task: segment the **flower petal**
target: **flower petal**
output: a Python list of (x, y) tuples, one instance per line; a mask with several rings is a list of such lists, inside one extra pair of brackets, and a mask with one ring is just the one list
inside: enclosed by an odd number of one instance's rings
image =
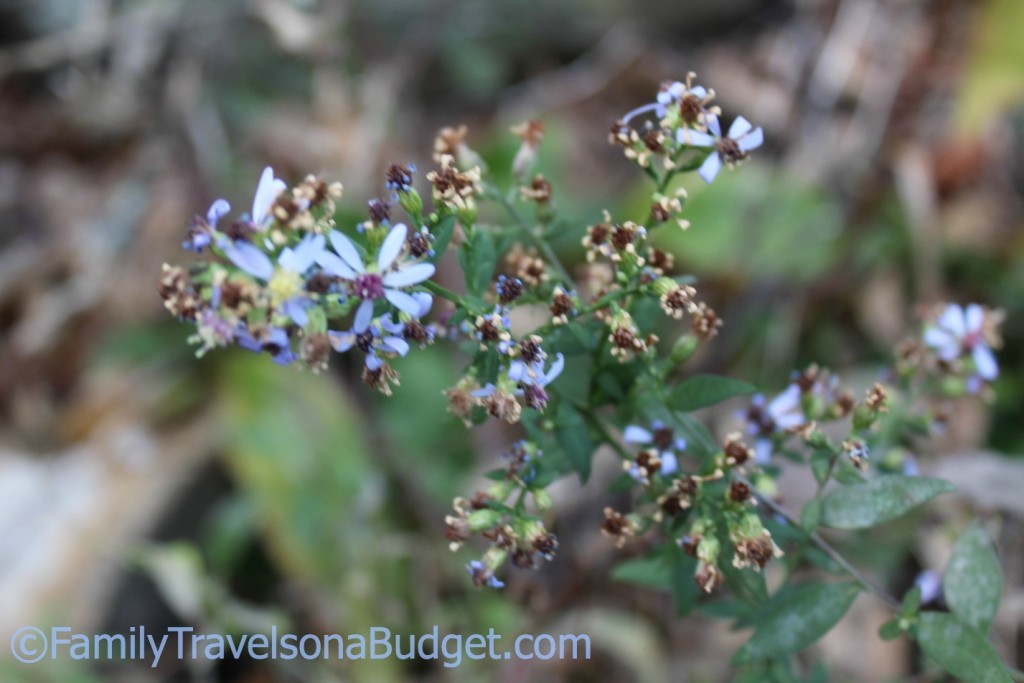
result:
[(755, 461), (759, 464), (766, 464), (770, 462), (772, 453), (772, 442), (768, 439), (758, 439), (755, 444)]
[(269, 257), (258, 248), (250, 243), (242, 241), (228, 243), (225, 249), (225, 255), (233, 264), (247, 273), (263, 280), (269, 280), (273, 274), (274, 267)]
[(316, 261), (319, 254), (324, 251), (325, 239), (322, 235), (310, 235), (305, 238), (293, 249), (289, 248), (284, 250), (278, 259), (278, 263), (284, 268), (295, 273), (304, 274)]
[(720, 124), (716, 115), (712, 114), (707, 117), (707, 126), (712, 135), (716, 138), (721, 138), (722, 136)]
[(389, 336), (382, 339), (382, 345), (388, 350), (397, 353), (401, 356), (405, 356), (408, 352), (410, 348), (408, 343), (402, 338), (395, 336)]
[(972, 355), (978, 375), (988, 381), (995, 380), (999, 374), (998, 364), (992, 351), (985, 343), (979, 343), (973, 348)]
[(305, 310), (313, 304), (311, 300), (305, 297), (296, 297), (282, 303), (282, 312), (299, 326), (304, 328), (308, 321), (308, 317)]
[(684, 128), (677, 131), (676, 137), (679, 144), (700, 147), (712, 147), (715, 143), (715, 138), (708, 134), (702, 131), (693, 130)]
[(982, 329), (984, 321), (984, 310), (979, 304), (971, 304), (966, 307), (965, 316), (966, 332), (971, 333), (979, 333)]
[(764, 141), (763, 129), (759, 127), (737, 140), (738, 145), (742, 152), (748, 152), (760, 147)]
[(279, 194), (285, 190), (287, 186), (282, 180), (275, 178), (272, 168), (268, 166), (263, 171), (255, 194), (251, 217), (255, 225), (260, 228), (264, 228), (271, 207)]
[(362, 302), (357, 310), (354, 321), (353, 329), (356, 333), (360, 334), (364, 332), (368, 329), (373, 317), (374, 309), (374, 305), (372, 300), (367, 299)]
[(367, 354), (365, 361), (366, 366), (369, 370), (374, 371), (379, 370), (384, 364), (382, 360), (373, 353)]
[(207, 222), (211, 227), (215, 227), (220, 218), (230, 212), (230, 205), (225, 199), (217, 199), (210, 206), (207, 213)]
[(628, 425), (623, 432), (623, 441), (627, 443), (636, 444), (648, 444), (654, 439), (651, 433), (641, 427), (633, 425)]
[(419, 303), (419, 312), (413, 316), (418, 319), (426, 315), (430, 310), (432, 306), (433, 298), (431, 294), (426, 292), (415, 292), (411, 295)]
[(948, 304), (938, 319), (937, 324), (951, 333), (959, 340), (966, 334), (965, 315), (963, 309), (957, 304)]
[(338, 231), (331, 231), (329, 238), (331, 244), (335, 251), (350, 268), (357, 273), (362, 273), (365, 269), (363, 262), (355, 245), (347, 236)]
[(337, 351), (342, 353), (348, 351), (354, 346), (356, 339), (356, 335), (350, 331), (344, 332), (340, 332), (329, 330), (327, 334), (332, 347)]
[(678, 461), (676, 455), (668, 451), (660, 453), (661, 463), (661, 474), (668, 476), (675, 473), (678, 469)]
[(710, 184), (714, 181), (722, 165), (720, 157), (717, 151), (711, 153), (698, 170), (700, 177)]
[(419, 310), (419, 304), (413, 297), (406, 293), (392, 289), (385, 289), (385, 296), (390, 303), (400, 310), (413, 315)]
[(562, 353), (558, 353), (551, 367), (545, 375), (541, 386), (545, 386), (553, 381), (561, 374), (564, 369), (565, 361)]
[(748, 133), (753, 127), (749, 121), (742, 116), (738, 116), (731, 125), (728, 132), (728, 137), (737, 140)]
[(342, 261), (342, 259), (332, 253), (325, 250), (318, 254), (316, 260), (321, 267), (330, 274), (348, 280), (354, 280), (357, 275), (355, 271)]
[(931, 326), (926, 329), (923, 336), (924, 343), (929, 347), (941, 350), (952, 346), (954, 357), (959, 349), (959, 341), (948, 331), (942, 328), (935, 326)]
[(430, 278), (435, 273), (435, 265), (427, 263), (420, 263), (407, 266), (399, 270), (384, 275), (382, 279), (383, 283), (386, 287), (402, 287), (420, 283)]
[(388, 269), (399, 255), (407, 237), (408, 230), (405, 224), (400, 223), (394, 226), (389, 232), (381, 246), (378, 256), (378, 267), (381, 273)]

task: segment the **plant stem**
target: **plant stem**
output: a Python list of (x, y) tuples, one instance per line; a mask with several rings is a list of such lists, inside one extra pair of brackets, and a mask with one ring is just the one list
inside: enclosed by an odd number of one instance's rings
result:
[[(890, 607), (896, 610), (901, 608), (900, 602), (884, 589), (874, 583), (855, 567), (830, 544), (816, 532), (804, 530), (812, 542), (866, 589), (877, 596)], [(739, 475), (733, 474), (736, 480), (748, 485), (762, 503), (773, 512), (782, 517), (795, 528), (802, 529), (798, 520), (782, 507), (766, 496), (757, 491), (748, 479)]]

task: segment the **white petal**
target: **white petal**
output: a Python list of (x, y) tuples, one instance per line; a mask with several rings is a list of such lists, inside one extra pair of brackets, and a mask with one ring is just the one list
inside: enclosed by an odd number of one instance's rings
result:
[(280, 256), (278, 261), (281, 267), (293, 272), (301, 274), (305, 273), (317, 259), (317, 256), (324, 250), (325, 238), (321, 235), (310, 235), (305, 238), (293, 249), (285, 249)]
[(743, 136), (751, 130), (753, 126), (749, 121), (742, 116), (738, 116), (731, 125), (727, 136), (735, 140)]
[(349, 280), (354, 280), (356, 276), (356, 272), (346, 264), (336, 255), (327, 251), (322, 251), (317, 257), (316, 262), (330, 274), (339, 277)]
[(328, 336), (331, 344), (334, 349), (339, 352), (346, 352), (354, 346), (357, 336), (350, 332), (344, 332), (328, 331)]
[(250, 274), (263, 280), (269, 280), (273, 274), (274, 267), (269, 257), (254, 245), (246, 242), (235, 242), (229, 244), (225, 252), (228, 259), (235, 265)]
[(936, 326), (931, 326), (926, 329), (923, 336), (923, 339), (926, 345), (932, 348), (939, 349), (952, 346), (955, 352), (959, 346), (959, 342), (951, 333), (944, 329)]
[(357, 273), (362, 273), (365, 269), (362, 260), (354, 243), (346, 236), (340, 232), (336, 231), (332, 231), (329, 235), (329, 239), (334, 250), (349, 267)]
[(420, 263), (407, 266), (400, 270), (385, 275), (382, 279), (384, 285), (390, 287), (401, 287), (416, 284), (424, 281), (430, 278), (435, 272), (435, 265), (426, 263)]
[(940, 316), (937, 322), (939, 326), (947, 330), (959, 339), (965, 335), (966, 331), (964, 310), (958, 304), (949, 304)]
[(720, 170), (722, 165), (720, 157), (717, 151), (711, 153), (698, 170), (698, 175), (708, 183), (712, 183)]
[(413, 316), (416, 318), (420, 318), (426, 315), (431, 310), (433, 299), (432, 295), (426, 292), (416, 292), (411, 295), (419, 304), (419, 312)]
[(980, 343), (974, 347), (972, 354), (978, 375), (986, 380), (991, 381), (997, 378), (999, 373), (997, 362), (993, 353), (986, 344)]
[(623, 432), (623, 441), (627, 443), (640, 444), (646, 444), (651, 442), (653, 438), (650, 432), (640, 427), (632, 425), (628, 425)]
[(407, 237), (407, 227), (403, 224), (397, 224), (390, 231), (381, 246), (378, 256), (378, 268), (382, 272), (388, 269), (399, 255)]
[(722, 136), (720, 124), (716, 115), (712, 114), (707, 117), (707, 125), (710, 132), (717, 138), (721, 138)]
[(356, 313), (353, 326), (354, 331), (361, 334), (366, 331), (372, 321), (374, 309), (374, 305), (372, 300), (364, 300), (360, 305)]
[(979, 304), (970, 304), (966, 309), (965, 315), (966, 331), (970, 333), (976, 333), (981, 332), (984, 320), (984, 310)]
[(759, 147), (763, 144), (764, 140), (763, 130), (759, 127), (737, 140), (738, 145), (742, 152), (749, 152)]
[(563, 353), (558, 353), (554, 362), (544, 377), (544, 380), (542, 386), (545, 386), (555, 380), (562, 372), (565, 364)]
[(677, 131), (677, 142), (681, 144), (700, 147), (709, 147), (715, 145), (715, 138), (705, 132), (683, 128)]
[(409, 344), (404, 340), (395, 336), (391, 336), (384, 338), (383, 343), (390, 350), (397, 353), (402, 356), (405, 356), (409, 350)]
[(254, 199), (252, 212), (251, 216), (254, 224), (260, 228), (264, 227), (270, 209), (278, 195), (287, 187), (283, 180), (275, 179), (272, 168), (268, 166), (264, 170), (261, 176)]
[(419, 310), (419, 303), (410, 295), (400, 291), (392, 289), (385, 289), (385, 296), (390, 303), (400, 310), (413, 315)]

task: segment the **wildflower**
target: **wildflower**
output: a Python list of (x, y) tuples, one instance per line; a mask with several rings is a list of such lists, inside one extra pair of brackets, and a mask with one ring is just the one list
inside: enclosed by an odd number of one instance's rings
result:
[(494, 575), (492, 570), (487, 567), (484, 563), (478, 560), (473, 560), (467, 564), (466, 568), (474, 583), (478, 587), (488, 586), (497, 589), (503, 588), (505, 584)]
[(162, 267), (161, 276), (157, 290), (164, 301), (165, 308), (172, 314), (184, 320), (194, 320), (203, 303), (199, 293), (186, 270), (178, 266), (171, 266), (165, 263)]
[(804, 424), (806, 420), (801, 405), (801, 389), (795, 382), (766, 405), (764, 396), (760, 394), (754, 396), (746, 416), (748, 433), (758, 437), (755, 445), (756, 461), (761, 464), (768, 463), (772, 450), (772, 436), (781, 431), (791, 430)]
[(657, 499), (659, 509), (659, 522), (663, 513), (673, 516), (686, 509), (690, 508), (699, 489), (700, 479), (693, 476), (685, 476), (674, 479), (667, 492)]
[(751, 490), (749, 485), (742, 481), (734, 480), (730, 484), (727, 494), (728, 499), (733, 502), (742, 504), (751, 499)]
[(233, 264), (248, 274), (264, 282), (271, 297), (271, 303), (299, 326), (305, 326), (307, 321), (306, 309), (313, 305), (313, 301), (304, 291), (305, 274), (324, 252), (324, 237), (320, 235), (309, 235), (294, 248), (286, 247), (278, 257), (276, 266), (269, 256), (250, 242), (223, 239), (220, 245), (226, 256)]
[(367, 206), (369, 218), (372, 225), (379, 226), (390, 227), (390, 221), (391, 217), (390, 206), (386, 199), (374, 198), (368, 201)]
[(730, 538), (734, 546), (733, 566), (739, 569), (751, 567), (757, 571), (761, 570), (772, 557), (779, 557), (783, 555), (782, 550), (775, 544), (769, 531), (765, 528), (756, 514), (746, 514), (738, 525), (730, 530)]
[(357, 346), (366, 354), (365, 361), (366, 368), (373, 371), (379, 370), (385, 363), (378, 354), (383, 353), (385, 357), (404, 356), (409, 352), (409, 344), (393, 330), (384, 329), (383, 322), (379, 320), (375, 323), (371, 323), (363, 330), (352, 329), (346, 332), (328, 331), (328, 336), (332, 347), (341, 354)]
[(286, 331), (279, 327), (264, 327), (252, 329), (248, 329), (241, 325), (235, 332), (235, 339), (240, 347), (255, 352), (266, 352), (270, 353), (274, 362), (281, 365), (288, 365), (299, 357), (292, 351), (290, 338)]
[(392, 163), (388, 168), (385, 175), (385, 187), (399, 193), (409, 193), (412, 189), (412, 179), (417, 170), (415, 164), (404, 165), (396, 163)]
[(327, 272), (351, 283), (352, 294), (363, 301), (356, 312), (353, 329), (357, 332), (363, 332), (368, 328), (373, 316), (375, 301), (383, 297), (399, 310), (414, 315), (420, 310), (421, 303), (402, 289), (417, 284), (429, 279), (435, 271), (434, 265), (427, 263), (409, 263), (398, 259), (406, 240), (407, 228), (404, 224), (398, 224), (391, 229), (381, 245), (376, 262), (365, 266), (354, 244), (348, 237), (337, 231), (332, 231), (328, 237), (337, 255), (325, 250), (319, 254), (317, 261)]
[(486, 349), (488, 344), (495, 344), (500, 353), (507, 354), (513, 345), (510, 329), (511, 322), (508, 316), (503, 314), (500, 308), (496, 307), (494, 311), (488, 316), (477, 316), (474, 325), (476, 338), (481, 342), (481, 350)]
[(520, 196), (525, 200), (531, 200), (539, 204), (547, 204), (551, 202), (552, 196), (552, 187), (549, 181), (546, 180), (543, 175), (539, 174), (534, 177), (529, 187), (524, 186), (519, 188)]
[(920, 604), (925, 605), (938, 601), (943, 595), (942, 579), (941, 575), (933, 570), (924, 570), (917, 575), (914, 580), (914, 585), (920, 589), (921, 593)]
[(544, 137), (544, 127), (542, 122), (537, 120), (529, 120), (511, 127), (511, 132), (520, 137), (522, 142), (513, 161), (512, 168), (513, 175), (522, 176), (533, 166), (536, 159), (537, 151)]
[(496, 284), (496, 292), (501, 305), (506, 306), (516, 300), (523, 293), (524, 289), (523, 281), (517, 277), (509, 278), (502, 273), (498, 278)]
[(391, 385), (400, 385), (399, 378), (399, 373), (388, 364), (384, 364), (374, 370), (367, 366), (364, 369), (362, 375), (363, 382), (368, 386), (377, 390), (385, 396), (391, 396), (392, 392)]
[(454, 386), (442, 392), (448, 401), (448, 412), (463, 422), (467, 428), (472, 426), (472, 410), (477, 404), (477, 399), (471, 394), (479, 388), (475, 381), (470, 378), (463, 378)]
[(435, 202), (442, 204), (453, 211), (475, 210), (475, 196), (481, 193), (481, 171), (478, 166), (465, 171), (459, 171), (455, 164), (455, 158), (449, 155), (444, 155), (441, 159), (441, 168), (428, 172), (426, 179), (433, 184), (433, 195)]
[(543, 260), (539, 258), (534, 250), (525, 250), (521, 244), (516, 243), (505, 256), (506, 269), (528, 286), (535, 287), (549, 278)]
[(970, 304), (965, 309), (957, 304), (948, 304), (944, 309), (934, 324), (926, 329), (924, 335), (925, 344), (929, 347), (935, 349), (939, 358), (944, 361), (951, 362), (965, 355), (970, 355), (973, 361), (976, 376), (988, 382), (998, 378), (999, 370), (991, 345), (994, 330), (986, 330), (986, 312), (979, 304)]
[(408, 238), (408, 241), (410, 253), (413, 258), (420, 258), (425, 256), (432, 258), (436, 255), (432, 245), (434, 237), (426, 226), (422, 226), (419, 230), (411, 233)]
[(698, 302), (691, 311), (692, 317), (692, 328), (695, 334), (701, 339), (706, 341), (717, 335), (718, 329), (723, 325), (723, 321), (718, 317), (715, 311), (702, 302)]
[(472, 392), (471, 395), (478, 400), (491, 416), (511, 424), (517, 423), (521, 416), (521, 407), (514, 394), (492, 384), (487, 384), (482, 388)]
[(634, 425), (627, 426), (623, 433), (623, 442), (631, 444), (651, 445), (660, 461), (660, 472), (667, 476), (675, 473), (678, 469), (678, 463), (677, 454), (681, 454), (686, 448), (686, 440), (681, 437), (676, 437), (672, 428), (659, 421), (653, 421), (650, 430)]
[(230, 212), (230, 205), (225, 199), (217, 199), (211, 205), (206, 214), (205, 220), (197, 215), (189, 225), (189, 238), (182, 243), (183, 249), (197, 253), (201, 253), (203, 249), (212, 243), (218, 221)]
[(760, 127), (755, 128), (742, 116), (736, 118), (730, 127), (727, 135), (723, 138), (717, 116), (711, 116), (706, 120), (709, 133), (687, 129), (680, 129), (677, 133), (677, 141), (682, 144), (698, 147), (713, 147), (713, 151), (708, 156), (698, 170), (698, 174), (708, 183), (713, 182), (723, 164), (731, 166), (746, 158), (750, 151), (763, 145), (763, 132)]
[(726, 436), (723, 448), (723, 452), (726, 464), (730, 466), (735, 466), (742, 467), (746, 462), (755, 457), (755, 452), (743, 441), (742, 436), (739, 432), (733, 432)]
[(863, 441), (855, 439), (844, 441), (842, 445), (843, 452), (858, 469), (864, 469), (866, 466), (866, 462), (869, 456), (869, 449)]
[(557, 325), (566, 324), (570, 316), (575, 316), (577, 311), (575, 305), (575, 301), (576, 295), (574, 291), (567, 291), (557, 286), (553, 289), (552, 302), (549, 309), (553, 317), (552, 322)]
[(614, 540), (618, 548), (622, 548), (629, 539), (634, 536), (637, 530), (637, 526), (635, 522), (624, 515), (609, 507), (604, 508), (605, 519), (601, 526), (601, 530), (602, 534)]
[(658, 289), (662, 292), (659, 301), (662, 309), (666, 315), (675, 319), (681, 319), (688, 312), (694, 311), (696, 307), (693, 301), (696, 291), (692, 286), (676, 283), (667, 278), (661, 278), (659, 284), (664, 283)]
[(318, 373), (327, 370), (329, 359), (329, 352), (332, 346), (328, 335), (323, 333), (314, 333), (303, 338), (299, 346), (299, 356), (314, 373)]
[(613, 345), (611, 351), (612, 355), (618, 358), (620, 362), (625, 362), (631, 359), (636, 354), (642, 354), (647, 352), (650, 346), (657, 342), (657, 337), (653, 334), (644, 339), (638, 336), (638, 331), (629, 313), (624, 310), (619, 310), (611, 320), (611, 326), (612, 330), (608, 338)]

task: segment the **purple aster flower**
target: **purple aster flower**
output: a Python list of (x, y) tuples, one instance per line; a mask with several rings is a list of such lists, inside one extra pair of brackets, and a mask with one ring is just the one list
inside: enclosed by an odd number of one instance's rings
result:
[(274, 362), (283, 365), (287, 365), (296, 360), (299, 356), (292, 351), (289, 336), (284, 329), (277, 327), (271, 327), (264, 333), (259, 335), (257, 340), (243, 324), (235, 331), (235, 337), (239, 346), (254, 352), (261, 352), (266, 351), (271, 353)]
[(698, 170), (698, 174), (709, 184), (714, 180), (723, 164), (732, 165), (746, 158), (752, 150), (762, 146), (764, 138), (761, 127), (754, 128), (743, 116), (737, 117), (730, 127), (727, 135), (723, 137), (717, 115), (707, 116), (708, 133), (685, 128), (677, 131), (677, 143), (697, 147), (712, 147), (713, 149)]
[(468, 574), (472, 577), (474, 584), (479, 587), (488, 586), (497, 589), (503, 588), (505, 584), (496, 577), (490, 569), (488, 569), (484, 563), (478, 560), (473, 560), (467, 564), (466, 569)]
[(399, 334), (386, 329), (379, 321), (370, 325), (364, 330), (358, 331), (354, 328), (346, 332), (328, 331), (328, 336), (333, 348), (342, 354), (354, 346), (359, 348), (366, 354), (365, 361), (366, 367), (373, 372), (379, 369), (385, 364), (378, 354), (382, 352), (390, 355), (405, 356), (409, 350), (409, 345)]
[(374, 303), (377, 299), (384, 298), (401, 311), (415, 316), (421, 309), (422, 303), (401, 288), (418, 284), (433, 276), (435, 265), (427, 263), (411, 263), (398, 260), (407, 236), (407, 227), (403, 224), (396, 224), (389, 232), (381, 246), (375, 264), (365, 265), (355, 245), (348, 237), (337, 231), (331, 231), (329, 238), (336, 254), (324, 250), (318, 255), (317, 262), (329, 273), (352, 283), (353, 294), (363, 300), (356, 312), (354, 330), (360, 333), (368, 328), (373, 317)]
[(693, 118), (695, 122), (699, 113), (708, 113), (704, 109), (704, 104), (713, 97), (712, 93), (702, 86), (698, 85), (694, 86), (690, 85), (693, 74), (686, 83), (679, 81), (668, 82), (662, 85), (656, 97), (656, 101), (639, 107), (627, 113), (622, 119), (622, 124), (628, 124), (633, 118), (652, 111), (658, 119), (664, 118), (668, 112), (670, 106), (678, 106), (686, 100), (693, 103), (699, 111), (683, 118)]
[(252, 223), (260, 230), (264, 230), (272, 217), (270, 213), (271, 208), (278, 195), (286, 189), (287, 185), (283, 180), (275, 178), (272, 168), (268, 166), (263, 170), (254, 198), (251, 216)]
[(197, 217), (190, 226), (189, 239), (182, 243), (183, 249), (197, 253), (201, 253), (203, 249), (212, 243), (218, 221), (230, 211), (230, 204), (225, 199), (217, 199), (211, 205), (206, 215), (205, 222), (201, 217)]
[(755, 443), (755, 458), (758, 463), (765, 464), (770, 460), (773, 446), (773, 435), (803, 425), (806, 421), (801, 404), (802, 393), (798, 384), (792, 384), (765, 406), (765, 397), (760, 394), (754, 396), (746, 415), (747, 432), (758, 437)]
[(670, 475), (678, 471), (678, 461), (677, 454), (685, 451), (687, 443), (683, 437), (675, 437), (673, 430), (660, 421), (653, 421), (650, 430), (634, 425), (627, 426), (623, 433), (623, 441), (628, 444), (645, 445), (650, 445), (654, 447), (661, 462), (660, 472), (664, 475)]
[(933, 325), (926, 329), (924, 336), (925, 344), (936, 351), (940, 359), (950, 362), (965, 355), (971, 355), (977, 376), (986, 381), (991, 381), (997, 378), (999, 373), (998, 365), (993, 352), (986, 340), (984, 332), (985, 314), (984, 310), (979, 304), (970, 304), (965, 309), (957, 304), (948, 304)]
[(269, 256), (253, 244), (240, 240), (232, 242), (224, 238), (220, 245), (227, 258), (240, 269), (266, 284), (273, 303), (281, 312), (300, 326), (305, 326), (308, 320), (306, 309), (315, 304), (305, 290), (306, 274), (324, 251), (325, 240), (322, 235), (309, 235), (293, 248), (284, 248), (278, 257), (276, 266)]

